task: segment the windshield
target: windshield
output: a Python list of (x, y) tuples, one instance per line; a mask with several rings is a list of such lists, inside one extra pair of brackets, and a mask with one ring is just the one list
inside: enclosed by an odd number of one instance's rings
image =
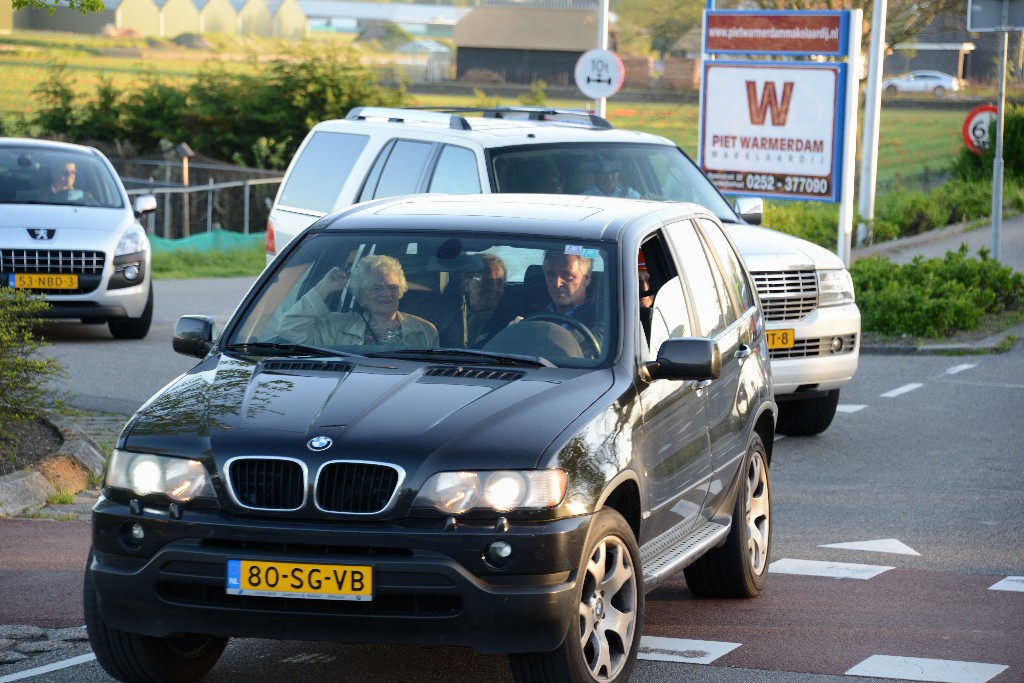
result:
[(0, 145), (0, 204), (35, 204), (89, 206), (108, 208), (122, 208), (124, 204), (115, 178), (105, 164), (95, 155), (68, 148), (43, 148), (32, 146)]
[(395, 233), (376, 231), (369, 233), (340, 232), (308, 233), (292, 252), (272, 263), (273, 271), (222, 344), (226, 351), (257, 354), (320, 355), (326, 350), (373, 357), (420, 358), (436, 363), (525, 364), (534, 366), (593, 367), (605, 364), (617, 342), (614, 289), (607, 245), (559, 239), (485, 234)]
[(555, 193), (611, 196), (692, 202), (708, 208), (724, 222), (738, 222), (736, 215), (727, 201), (692, 161), (677, 147), (665, 145), (619, 143), (573, 143), (500, 148), (491, 151), (490, 165), (496, 191), (502, 193)]

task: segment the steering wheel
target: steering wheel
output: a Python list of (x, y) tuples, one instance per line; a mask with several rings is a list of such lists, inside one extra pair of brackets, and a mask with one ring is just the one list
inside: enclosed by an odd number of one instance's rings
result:
[(581, 343), (585, 355), (591, 358), (598, 358), (601, 354), (600, 343), (593, 331), (585, 324), (578, 319), (552, 312), (539, 312), (528, 316), (523, 320), (548, 322), (560, 325), (565, 325), (578, 332), (583, 339)]

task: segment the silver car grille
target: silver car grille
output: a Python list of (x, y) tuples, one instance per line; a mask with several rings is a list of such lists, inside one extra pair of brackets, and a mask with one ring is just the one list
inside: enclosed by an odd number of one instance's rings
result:
[[(400, 484), (404, 474), (399, 468), (386, 464), (355, 461), (333, 461), (325, 464), (319, 471), (315, 485), (316, 507), (325, 512), (357, 514), (373, 514), (383, 511), (391, 501)], [(245, 508), (264, 511), (293, 512), (302, 509), (306, 505), (307, 469), (299, 461), (288, 458), (262, 457), (242, 457), (233, 459), (227, 465), (228, 482), (235, 501)]]
[(807, 315), (817, 307), (818, 297), (816, 272), (812, 269), (806, 270), (751, 272), (762, 304), (767, 322), (775, 322), (797, 320)]
[(1, 249), (0, 254), (0, 272), (11, 273), (58, 274), (100, 275), (103, 271), (105, 260), (105, 253), (100, 251), (13, 249)]

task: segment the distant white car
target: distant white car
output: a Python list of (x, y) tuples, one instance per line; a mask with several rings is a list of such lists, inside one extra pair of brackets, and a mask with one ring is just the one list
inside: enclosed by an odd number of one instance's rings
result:
[(156, 208), (154, 195), (138, 196), (133, 207), (113, 166), (101, 152), (90, 147), (31, 139), (0, 138), (0, 286), (26, 290), (46, 298), (50, 308), (45, 315), (54, 318), (75, 318), (87, 323), (106, 323), (115, 339), (140, 339), (146, 337), (152, 321), (151, 252), (148, 238), (137, 217)]
[(917, 70), (892, 78), (887, 79), (883, 81), (883, 89), (886, 94), (909, 93), (930, 93), (936, 96), (940, 96), (959, 91), (961, 87), (960, 79), (944, 72), (928, 70)]

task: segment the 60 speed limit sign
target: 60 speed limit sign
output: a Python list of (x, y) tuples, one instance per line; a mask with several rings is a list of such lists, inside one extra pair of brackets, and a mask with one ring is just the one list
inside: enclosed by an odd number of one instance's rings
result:
[(989, 134), (990, 124), (997, 116), (998, 110), (995, 105), (988, 104), (977, 107), (969, 113), (963, 125), (962, 132), (965, 143), (970, 150), (976, 154), (981, 154), (983, 150), (988, 149), (990, 145)]

